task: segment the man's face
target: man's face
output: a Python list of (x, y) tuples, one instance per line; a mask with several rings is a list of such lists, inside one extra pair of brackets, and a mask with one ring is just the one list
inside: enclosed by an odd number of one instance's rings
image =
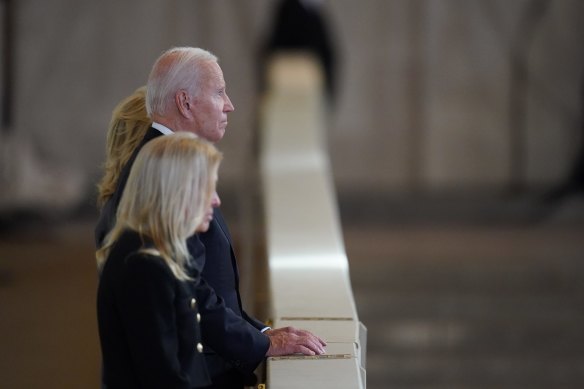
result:
[(226, 86), (222, 71), (218, 64), (214, 62), (209, 62), (204, 65), (199, 93), (194, 98), (194, 123), (195, 133), (199, 136), (211, 142), (217, 142), (223, 138), (228, 122), (227, 119), (227, 114), (233, 111), (234, 107), (226, 93)]

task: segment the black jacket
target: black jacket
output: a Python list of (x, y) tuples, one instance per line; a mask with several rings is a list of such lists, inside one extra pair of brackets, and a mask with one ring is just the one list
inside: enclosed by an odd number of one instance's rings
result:
[[(239, 279), (237, 265), (229, 232), (219, 209), (215, 208), (214, 217), (207, 232), (190, 237), (187, 242), (191, 255), (197, 258), (195, 272), (202, 271), (202, 277), (197, 289), (197, 294), (200, 304), (199, 309), (202, 317), (201, 326), (207, 366), (212, 377), (220, 375), (235, 368), (245, 376), (251, 377), (255, 369), (263, 359), (269, 347), (269, 338), (260, 331), (265, 327), (262, 323), (246, 314), (242, 307), (239, 291)], [(139, 150), (148, 141), (162, 135), (157, 129), (150, 128), (134, 154), (122, 171), (116, 191), (103, 207), (95, 232), (96, 243), (98, 248), (114, 224), (116, 210), (127, 181), (131, 167)]]
[(116, 242), (100, 275), (97, 297), (98, 324), (103, 361), (103, 384), (109, 389), (157, 388), (188, 389), (210, 385), (210, 377), (206, 367), (201, 337), (199, 307), (196, 300), (195, 282), (179, 281), (161, 257), (138, 252), (145, 245), (138, 234), (127, 230)]

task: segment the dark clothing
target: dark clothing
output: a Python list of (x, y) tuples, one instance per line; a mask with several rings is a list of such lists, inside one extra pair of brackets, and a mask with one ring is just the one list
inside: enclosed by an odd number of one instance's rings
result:
[(117, 240), (101, 272), (97, 296), (98, 325), (103, 358), (103, 383), (108, 389), (161, 388), (192, 389), (209, 385), (211, 381), (207, 370), (202, 348), (194, 281), (188, 282), (178, 280), (161, 257), (155, 255), (142, 253), (138, 250), (147, 247), (136, 232), (127, 231)]
[(327, 93), (330, 100), (334, 100), (335, 90), (335, 52), (325, 17), (317, 6), (308, 6), (299, 0), (281, 0), (275, 10), (272, 25), (266, 43), (260, 48), (260, 91), (263, 91), (266, 71), (265, 64), (273, 53), (284, 52), (306, 51), (313, 53), (323, 66)]
[(213, 377), (213, 382), (210, 386), (205, 386), (204, 389), (242, 389), (242, 382), (246, 382), (246, 386), (256, 386), (256, 381), (252, 382), (246, 381), (245, 377), (237, 370), (233, 369)]
[[(202, 276), (196, 291), (200, 304), (199, 309), (202, 317), (201, 324), (205, 358), (212, 380), (227, 376), (241, 376), (241, 381), (238, 387), (242, 387), (244, 383), (253, 381), (253, 372), (263, 359), (269, 347), (269, 338), (260, 331), (265, 327), (262, 323), (250, 317), (243, 311), (238, 287), (239, 283), (238, 270), (229, 232), (219, 209), (215, 208), (214, 217), (207, 232), (190, 237), (187, 242), (191, 255), (198, 258), (192, 271), (197, 273), (202, 269)], [(116, 191), (107, 202), (102, 210), (95, 233), (97, 245), (101, 245), (106, 235), (114, 224), (116, 211), (132, 165), (139, 149), (148, 141), (163, 134), (151, 127), (134, 154), (122, 171)]]

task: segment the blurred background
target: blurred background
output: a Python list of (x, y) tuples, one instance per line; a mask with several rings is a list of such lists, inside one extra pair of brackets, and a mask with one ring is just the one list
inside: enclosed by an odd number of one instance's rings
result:
[[(358, 313), (369, 330), (367, 372), (368, 388), (576, 388), (584, 386), (584, 112), (584, 2), (577, 0), (318, 0), (301, 2), (311, 19), (280, 19), (280, 0), (176, 0), (78, 1), (0, 0), (1, 47), (0, 226), (0, 386), (8, 388), (98, 388), (99, 350), (95, 318), (95, 272), (92, 229), (97, 217), (95, 185), (101, 174), (107, 125), (115, 104), (145, 82), (154, 60), (168, 47), (186, 45), (207, 48), (219, 57), (234, 108), (225, 138), (218, 145), (225, 155), (219, 186), (226, 214), (236, 239), (262, 223), (245, 219), (261, 213), (261, 199), (249, 176), (257, 150), (257, 113), (261, 103), (263, 66), (270, 53), (281, 48), (311, 50), (322, 61), (329, 101), (326, 139), (333, 170)], [(240, 193), (257, 193), (256, 212), (243, 209)]]

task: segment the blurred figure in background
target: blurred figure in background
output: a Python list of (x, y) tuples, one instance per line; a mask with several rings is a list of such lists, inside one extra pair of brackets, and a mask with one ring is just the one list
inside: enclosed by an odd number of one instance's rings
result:
[(322, 0), (281, 0), (278, 5), (274, 14), (273, 22), (265, 43), (261, 45), (259, 56), (259, 68), (260, 94), (266, 88), (265, 81), (266, 67), (271, 55), (280, 51), (307, 51), (314, 54), (321, 64), (324, 72), (326, 89), (329, 100), (333, 102), (336, 89), (335, 84), (335, 50), (332, 43), (328, 26), (322, 12)]
[(584, 78), (581, 82), (580, 95), (580, 104), (581, 108), (580, 115), (580, 143), (579, 148), (569, 172), (568, 176), (555, 188), (548, 193), (545, 198), (546, 203), (557, 206), (567, 198), (573, 196), (584, 196)]

